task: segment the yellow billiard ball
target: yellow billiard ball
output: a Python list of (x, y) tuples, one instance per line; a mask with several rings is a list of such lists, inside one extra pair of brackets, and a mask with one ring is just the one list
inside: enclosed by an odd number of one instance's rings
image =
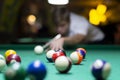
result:
[(11, 50), (7, 50), (5, 53), (5, 57), (6, 59), (9, 55), (13, 54), (17, 54), (15, 50), (9, 49)]

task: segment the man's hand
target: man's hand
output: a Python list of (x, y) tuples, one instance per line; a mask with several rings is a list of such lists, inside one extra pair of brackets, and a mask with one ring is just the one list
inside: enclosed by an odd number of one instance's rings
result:
[(63, 50), (64, 40), (64, 38), (60, 38), (60, 39), (55, 40), (50, 43), (50, 48), (54, 50), (59, 50), (59, 49)]

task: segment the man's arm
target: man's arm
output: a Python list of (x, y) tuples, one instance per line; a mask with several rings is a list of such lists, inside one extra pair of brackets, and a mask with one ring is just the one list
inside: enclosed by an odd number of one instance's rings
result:
[(66, 37), (62, 38), (64, 39), (64, 44), (74, 45), (80, 43), (84, 40), (85, 36), (81, 34), (77, 34), (75, 35), (70, 37)]
[(80, 34), (76, 34), (76, 35), (69, 37), (63, 37), (59, 39), (52, 41), (50, 45), (50, 48), (55, 50), (62, 49), (63, 49), (64, 44), (69, 45), (74, 45), (79, 43), (83, 41), (85, 37), (85, 36)]

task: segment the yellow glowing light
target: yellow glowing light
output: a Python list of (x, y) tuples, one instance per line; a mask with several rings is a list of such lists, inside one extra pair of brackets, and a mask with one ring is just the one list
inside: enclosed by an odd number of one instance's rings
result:
[(98, 16), (97, 11), (95, 9), (91, 9), (89, 15), (89, 21), (91, 24), (98, 25), (100, 24), (100, 16)]
[(89, 21), (91, 24), (98, 25), (100, 24), (99, 18), (96, 16), (94, 17), (90, 17)]
[(101, 18), (100, 22), (101, 20), (101, 22), (105, 22), (107, 19), (106, 15), (102, 15)]
[(98, 5), (96, 11), (97, 9), (98, 14), (102, 14), (101, 15), (105, 14), (106, 10), (107, 10), (107, 6), (102, 4), (100, 4)]
[(95, 14), (97, 13), (95, 9), (91, 9), (89, 13), (89, 16), (97, 15)]
[(32, 25), (33, 24), (36, 22), (36, 16), (34, 15), (29, 15), (27, 18), (27, 22)]

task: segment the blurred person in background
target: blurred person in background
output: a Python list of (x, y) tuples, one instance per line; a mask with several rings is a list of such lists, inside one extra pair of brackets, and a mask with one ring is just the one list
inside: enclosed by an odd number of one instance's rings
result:
[(59, 49), (63, 49), (63, 46), (66, 45), (74, 45), (82, 43), (84, 44), (89, 43), (101, 43), (104, 38), (104, 34), (99, 28), (95, 27), (88, 22), (87, 19), (84, 18), (84, 17), (71, 12), (66, 8), (68, 7), (62, 6), (58, 6), (54, 7), (52, 14), (52, 19), (55, 26), (56, 33), (58, 33), (62, 35), (63, 36), (59, 39), (55, 40), (51, 42), (50, 47), (52, 49), (58, 50)]

